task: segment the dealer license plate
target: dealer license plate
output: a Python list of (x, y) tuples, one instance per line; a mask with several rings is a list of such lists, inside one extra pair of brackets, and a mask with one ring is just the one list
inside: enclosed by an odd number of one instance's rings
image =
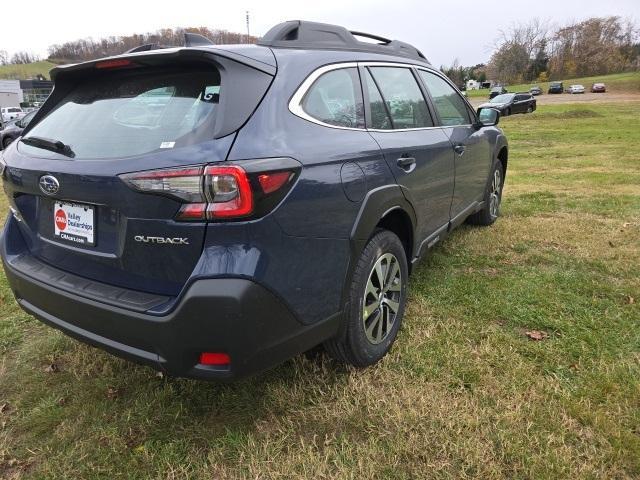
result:
[(54, 237), (81, 245), (95, 246), (95, 211), (93, 206), (74, 203), (62, 202), (55, 202), (54, 209)]

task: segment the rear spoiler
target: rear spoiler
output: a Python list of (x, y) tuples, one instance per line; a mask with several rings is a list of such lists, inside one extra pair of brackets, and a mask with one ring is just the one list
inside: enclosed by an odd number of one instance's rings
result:
[[(128, 59), (142, 66), (163, 63), (167, 63), (171, 60), (189, 58), (193, 60), (201, 59), (212, 55), (219, 58), (224, 58), (241, 63), (272, 76), (275, 76), (277, 70), (274, 59), (273, 63), (269, 63), (223, 48), (207, 47), (195, 47), (151, 48), (148, 44), (137, 48), (132, 52), (121, 55), (103, 58), (80, 63), (56, 66), (50, 72), (50, 79), (55, 82), (58, 76), (66, 72), (76, 72), (80, 70), (90, 71), (95, 69), (97, 64), (108, 61), (113, 61), (123, 59)], [(137, 50), (145, 47), (150, 47), (144, 50)]]
[(224, 91), (219, 104), (222, 114), (214, 126), (213, 138), (221, 138), (235, 132), (247, 121), (262, 99), (269, 87), (276, 73), (276, 67), (262, 61), (225, 49), (208, 47), (196, 48), (180, 48), (160, 49), (122, 55), (77, 64), (54, 67), (50, 74), (54, 84), (54, 90), (25, 130), (25, 134), (57, 105), (77, 84), (87, 82), (118, 71), (152, 67), (189, 65), (210, 63), (219, 70)]

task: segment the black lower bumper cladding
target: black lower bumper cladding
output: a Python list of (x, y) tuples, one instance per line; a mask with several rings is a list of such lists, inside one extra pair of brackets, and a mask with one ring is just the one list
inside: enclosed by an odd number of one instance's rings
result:
[[(113, 286), (91, 281), (91, 287), (78, 287), (79, 278), (61, 271), (25, 253), (16, 254), (7, 252), (7, 228), (4, 230), (1, 253), (6, 274), (17, 301), (23, 309), (45, 323), (77, 339), (133, 361), (149, 365), (170, 375), (205, 379), (232, 380), (269, 368), (311, 348), (334, 334), (337, 329), (337, 315), (310, 327), (301, 324), (282, 301), (267, 289), (252, 280), (240, 278), (214, 278), (195, 280), (179, 298), (162, 297), (129, 290), (113, 293)], [(198, 364), (201, 352), (225, 352), (231, 359), (229, 366), (209, 366)], [(157, 312), (163, 305), (168, 305), (166, 312)], [(154, 308), (143, 312), (140, 305)], [(51, 278), (66, 279), (52, 283)], [(118, 302), (118, 297), (128, 300)]]

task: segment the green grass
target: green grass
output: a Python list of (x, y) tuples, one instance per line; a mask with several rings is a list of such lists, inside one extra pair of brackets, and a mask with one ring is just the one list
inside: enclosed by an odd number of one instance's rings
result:
[(18, 65), (8, 65), (0, 66), (0, 79), (28, 79), (33, 78), (38, 74), (42, 75), (49, 80), (49, 71), (56, 66), (56, 64), (45, 60), (42, 61), (36, 62), (30, 64)]
[[(0, 478), (390, 478), (615, 479), (640, 478), (640, 165), (640, 103), (541, 106), (534, 114), (504, 118), (501, 123), (510, 140), (510, 158), (502, 216), (492, 228), (461, 227), (414, 271), (404, 326), (392, 351), (379, 365), (362, 371), (340, 368), (325, 358), (297, 358), (263, 375), (228, 386), (157, 377), (152, 370), (131, 364), (74, 341), (32, 319), (18, 309), (3, 278), (0, 282), (0, 405), (7, 404), (0, 415)], [(543, 329), (549, 338), (532, 342), (524, 332)], [(52, 362), (59, 368), (55, 373), (45, 369)]]
[[(602, 82), (606, 84), (608, 92), (621, 93), (640, 93), (640, 72), (631, 72), (627, 73), (623, 73), (598, 76), (562, 80), (566, 89), (572, 84), (580, 84), (584, 85), (586, 89), (589, 89), (593, 83)], [(550, 82), (532, 82), (530, 83), (515, 85), (509, 85), (505, 88), (510, 92), (528, 92), (532, 85), (537, 85), (541, 87), (546, 96)], [(467, 90), (468, 97), (488, 97), (489, 91), (487, 88), (482, 90)]]

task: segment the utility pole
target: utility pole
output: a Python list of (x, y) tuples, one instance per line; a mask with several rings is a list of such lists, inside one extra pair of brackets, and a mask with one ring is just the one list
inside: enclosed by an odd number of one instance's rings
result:
[(250, 24), (249, 15), (249, 11), (246, 11), (246, 19), (247, 37), (247, 41), (249, 41), (250, 35)]

